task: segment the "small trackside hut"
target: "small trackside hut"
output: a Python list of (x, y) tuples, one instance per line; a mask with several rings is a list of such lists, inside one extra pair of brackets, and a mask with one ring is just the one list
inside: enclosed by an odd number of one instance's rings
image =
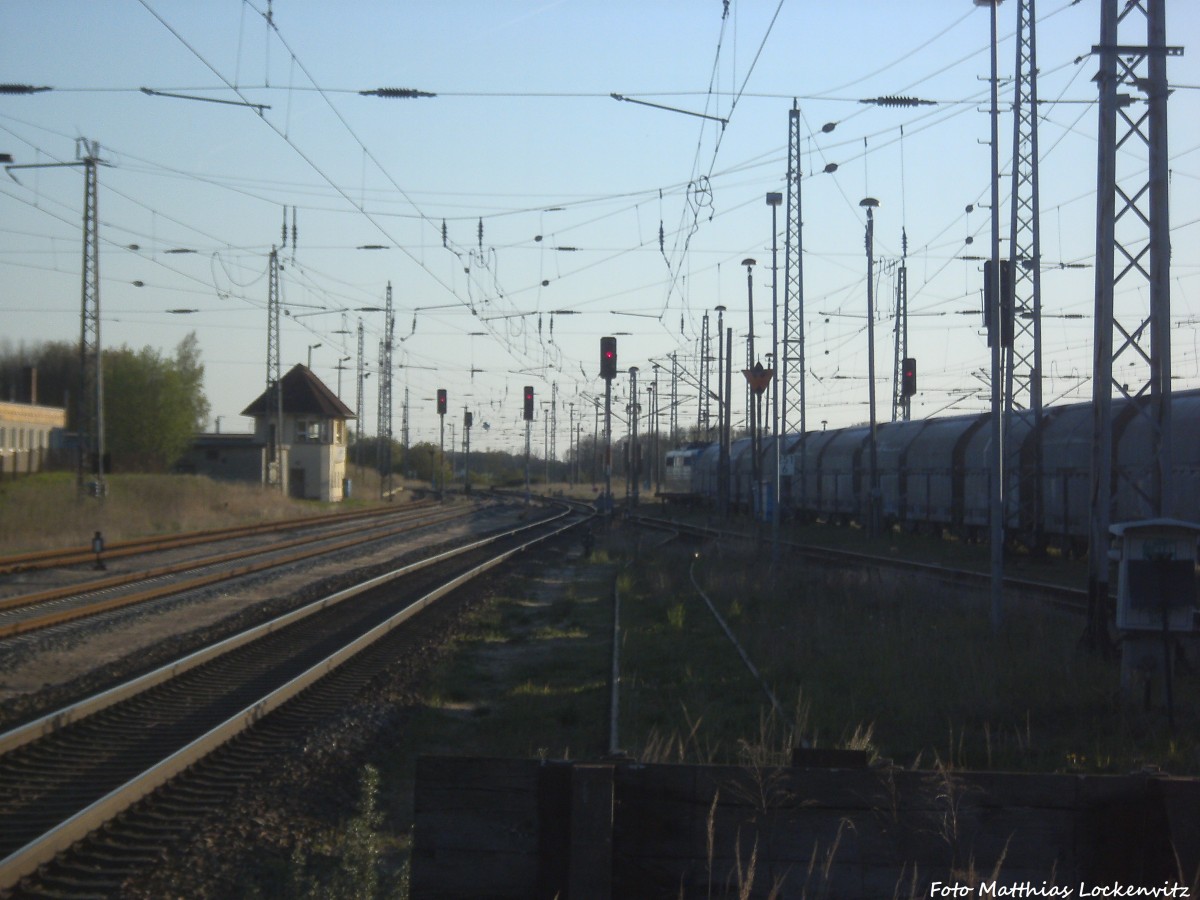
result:
[[(344, 500), (347, 456), (347, 421), (355, 418), (354, 413), (306, 366), (298, 364), (282, 377), (282, 424), (277, 423), (274, 392), (267, 389), (241, 413), (254, 419), (256, 440), (262, 444), (261, 470), (263, 482), (270, 483), (272, 471), (282, 473), (286, 493), (293, 498), (337, 502)], [(270, 459), (275, 444), (272, 433), (278, 427), (278, 461)]]

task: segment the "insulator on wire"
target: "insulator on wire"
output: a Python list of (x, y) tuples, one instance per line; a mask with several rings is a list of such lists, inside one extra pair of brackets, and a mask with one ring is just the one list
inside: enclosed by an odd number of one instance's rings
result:
[(660, 220), (659, 232), (658, 236), (659, 238), (660, 252), (665, 252), (665, 236), (663, 224)]
[(287, 210), (286, 205), (283, 208), (283, 213), (281, 246), (286, 248), (287, 244)]
[(296, 207), (293, 205), (292, 212), (292, 247), (293, 253), (296, 249), (298, 231), (296, 218), (297, 214)]
[(482, 219), (481, 217), (478, 222), (478, 241), (479, 249), (482, 250), (483, 236), (484, 231)]
[(448, 234), (446, 221), (443, 219), (441, 230), (443, 247), (448, 249)]

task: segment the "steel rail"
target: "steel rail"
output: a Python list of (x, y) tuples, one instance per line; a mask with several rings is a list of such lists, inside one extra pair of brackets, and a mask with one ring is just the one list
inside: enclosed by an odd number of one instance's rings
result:
[[(0, 861), (0, 889), (12, 888), (24, 877), (243, 731), (369, 646), (448, 593), (538, 543), (544, 542), (579, 524), (570, 521), (500, 553), (443, 583), (286, 683), (274, 689), (255, 702), (54, 827)], [(0, 736), (0, 746), (9, 749), (45, 735), (94, 712), (169, 679), (212, 658), (282, 627), (283, 620), (296, 621), (412, 572), (531, 529), (547, 527), (573, 514), (568, 507), (551, 517), (502, 532), (384, 574), (330, 596), (198, 653), (194, 654), (122, 686)]]
[[(986, 587), (991, 581), (988, 573), (904, 559), (783, 541), (782, 545), (804, 557), (854, 566), (870, 565), (932, 576), (953, 584), (974, 587)], [(1007, 576), (1003, 579), (1003, 587), (1039, 597), (1041, 601), (1072, 613), (1086, 613), (1087, 593), (1083, 590)], [(639, 515), (629, 515), (628, 520), (649, 528), (675, 530), (696, 536), (717, 539), (736, 539), (752, 541), (756, 539), (753, 534), (725, 530)]]
[[(80, 585), (0, 600), (0, 612), (70, 598), (204, 568), (322, 542), (323, 546), (279, 556), (231, 569), (89, 603), (0, 625), (0, 638), (13, 636), (195, 589), (357, 546), (363, 541), (361, 528), (349, 528), (330, 535), (312, 536), (263, 547), (251, 548), (135, 574), (117, 576)], [(455, 511), (432, 519), (388, 529), (373, 536), (370, 540), (381, 540), (410, 531), (435, 525), (464, 516), (466, 512)], [(325, 542), (345, 534), (356, 536), (330, 545)]]
[[(424, 508), (435, 505), (433, 501), (418, 501), (401, 508), (388, 508), (301, 517), (247, 526), (236, 526), (189, 532), (180, 534), (129, 539), (106, 544), (103, 553), (105, 560), (162, 551), (221, 540), (304, 528), (362, 518), (382, 517)], [(92, 562), (96, 559), (96, 552), (88, 546), (52, 549), (0, 556), (0, 575)]]

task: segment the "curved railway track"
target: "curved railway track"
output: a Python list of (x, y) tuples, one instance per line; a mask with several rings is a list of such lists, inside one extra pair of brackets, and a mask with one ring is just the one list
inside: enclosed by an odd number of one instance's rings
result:
[(437, 599), (537, 542), (545, 541), (582, 521), (582, 515), (568, 511), (455, 548), (338, 592), (141, 677), (0, 736), (0, 890), (15, 896), (103, 896), (115, 890), (129, 873), (154, 860), (169, 835), (184, 832), (223, 803), (282, 748), (302, 739), (315, 720), (336, 714), (384, 666), (405, 652), (405, 641), (420, 640), (420, 628), (453, 611)]

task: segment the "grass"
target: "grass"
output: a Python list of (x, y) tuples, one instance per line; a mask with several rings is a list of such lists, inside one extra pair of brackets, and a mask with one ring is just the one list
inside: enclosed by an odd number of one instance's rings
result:
[[(833, 578), (771, 565), (730, 540), (694, 553), (672, 543), (652, 553), (617, 528), (610, 534), (598, 529), (592, 558), (565, 562), (559, 571), (520, 574), (471, 617), (456, 644), (445, 652), (420, 694), (392, 697), (402, 722), (369, 761), (379, 773), (364, 781), (355, 827), (368, 831), (360, 845), (328, 850), (328, 858), (386, 856), (384, 871), (399, 872), (408, 845), (415, 760), (421, 754), (597, 759), (606, 752), (612, 587), (615, 580), (622, 596), (621, 744), (631, 756), (648, 761), (715, 762), (757, 767), (785, 764), (801, 734), (818, 745), (862, 749), (905, 766), (1056, 772), (1126, 772), (1153, 764), (1179, 775), (1200, 775), (1200, 679), (1182, 674), (1175, 686), (1177, 728), (1168, 730), (1162, 710), (1145, 711), (1121, 697), (1116, 665), (1076, 651), (1082, 623), (1060, 614), (1013, 609), (1001, 634), (992, 634), (985, 605), (925, 594), (866, 576)], [(73, 542), (83, 545), (99, 527), (110, 539), (182, 528), (192, 529), (315, 511), (320, 506), (198, 478), (113, 476), (107, 502), (79, 504), (72, 478), (44, 477), (0, 484), (0, 545), (8, 549)], [(694, 574), (786, 710), (775, 714), (691, 584)], [(908, 536), (892, 536), (897, 553), (909, 554)], [(862, 536), (848, 530), (829, 539), (853, 541)]]
[(107, 477), (108, 493), (104, 501), (78, 496), (74, 473), (46, 473), (0, 483), (0, 553), (14, 553), (59, 547), (89, 545), (94, 531), (101, 531), (107, 541), (276, 520), (375, 505), (377, 492), (368, 492), (355, 477), (355, 500), (330, 504), (291, 499), (257, 485), (218, 481), (201, 476), (116, 474)]
[[(796, 704), (787, 728), (802, 723), (806, 736), (820, 746), (858, 746), (907, 766), (942, 764), (962, 768), (1038, 771), (1125, 772), (1152, 764), (1176, 774), (1200, 774), (1200, 683), (1194, 673), (1176, 675), (1176, 728), (1169, 730), (1162, 709), (1147, 711), (1122, 697), (1116, 665), (1077, 650), (1082, 624), (1069, 616), (1036, 609), (1012, 610), (1001, 633), (992, 634), (985, 605), (923, 595), (898, 583), (780, 571), (774, 576), (768, 563), (731, 546), (707, 551), (695, 564), (696, 577), (776, 695)], [(761, 729), (760, 714), (767, 702), (697, 596), (688, 579), (689, 554), (678, 550), (674, 559), (640, 570), (625, 613), (628, 686), (622, 705), (636, 719), (624, 726), (626, 733), (690, 735), (692, 761), (735, 762)]]

